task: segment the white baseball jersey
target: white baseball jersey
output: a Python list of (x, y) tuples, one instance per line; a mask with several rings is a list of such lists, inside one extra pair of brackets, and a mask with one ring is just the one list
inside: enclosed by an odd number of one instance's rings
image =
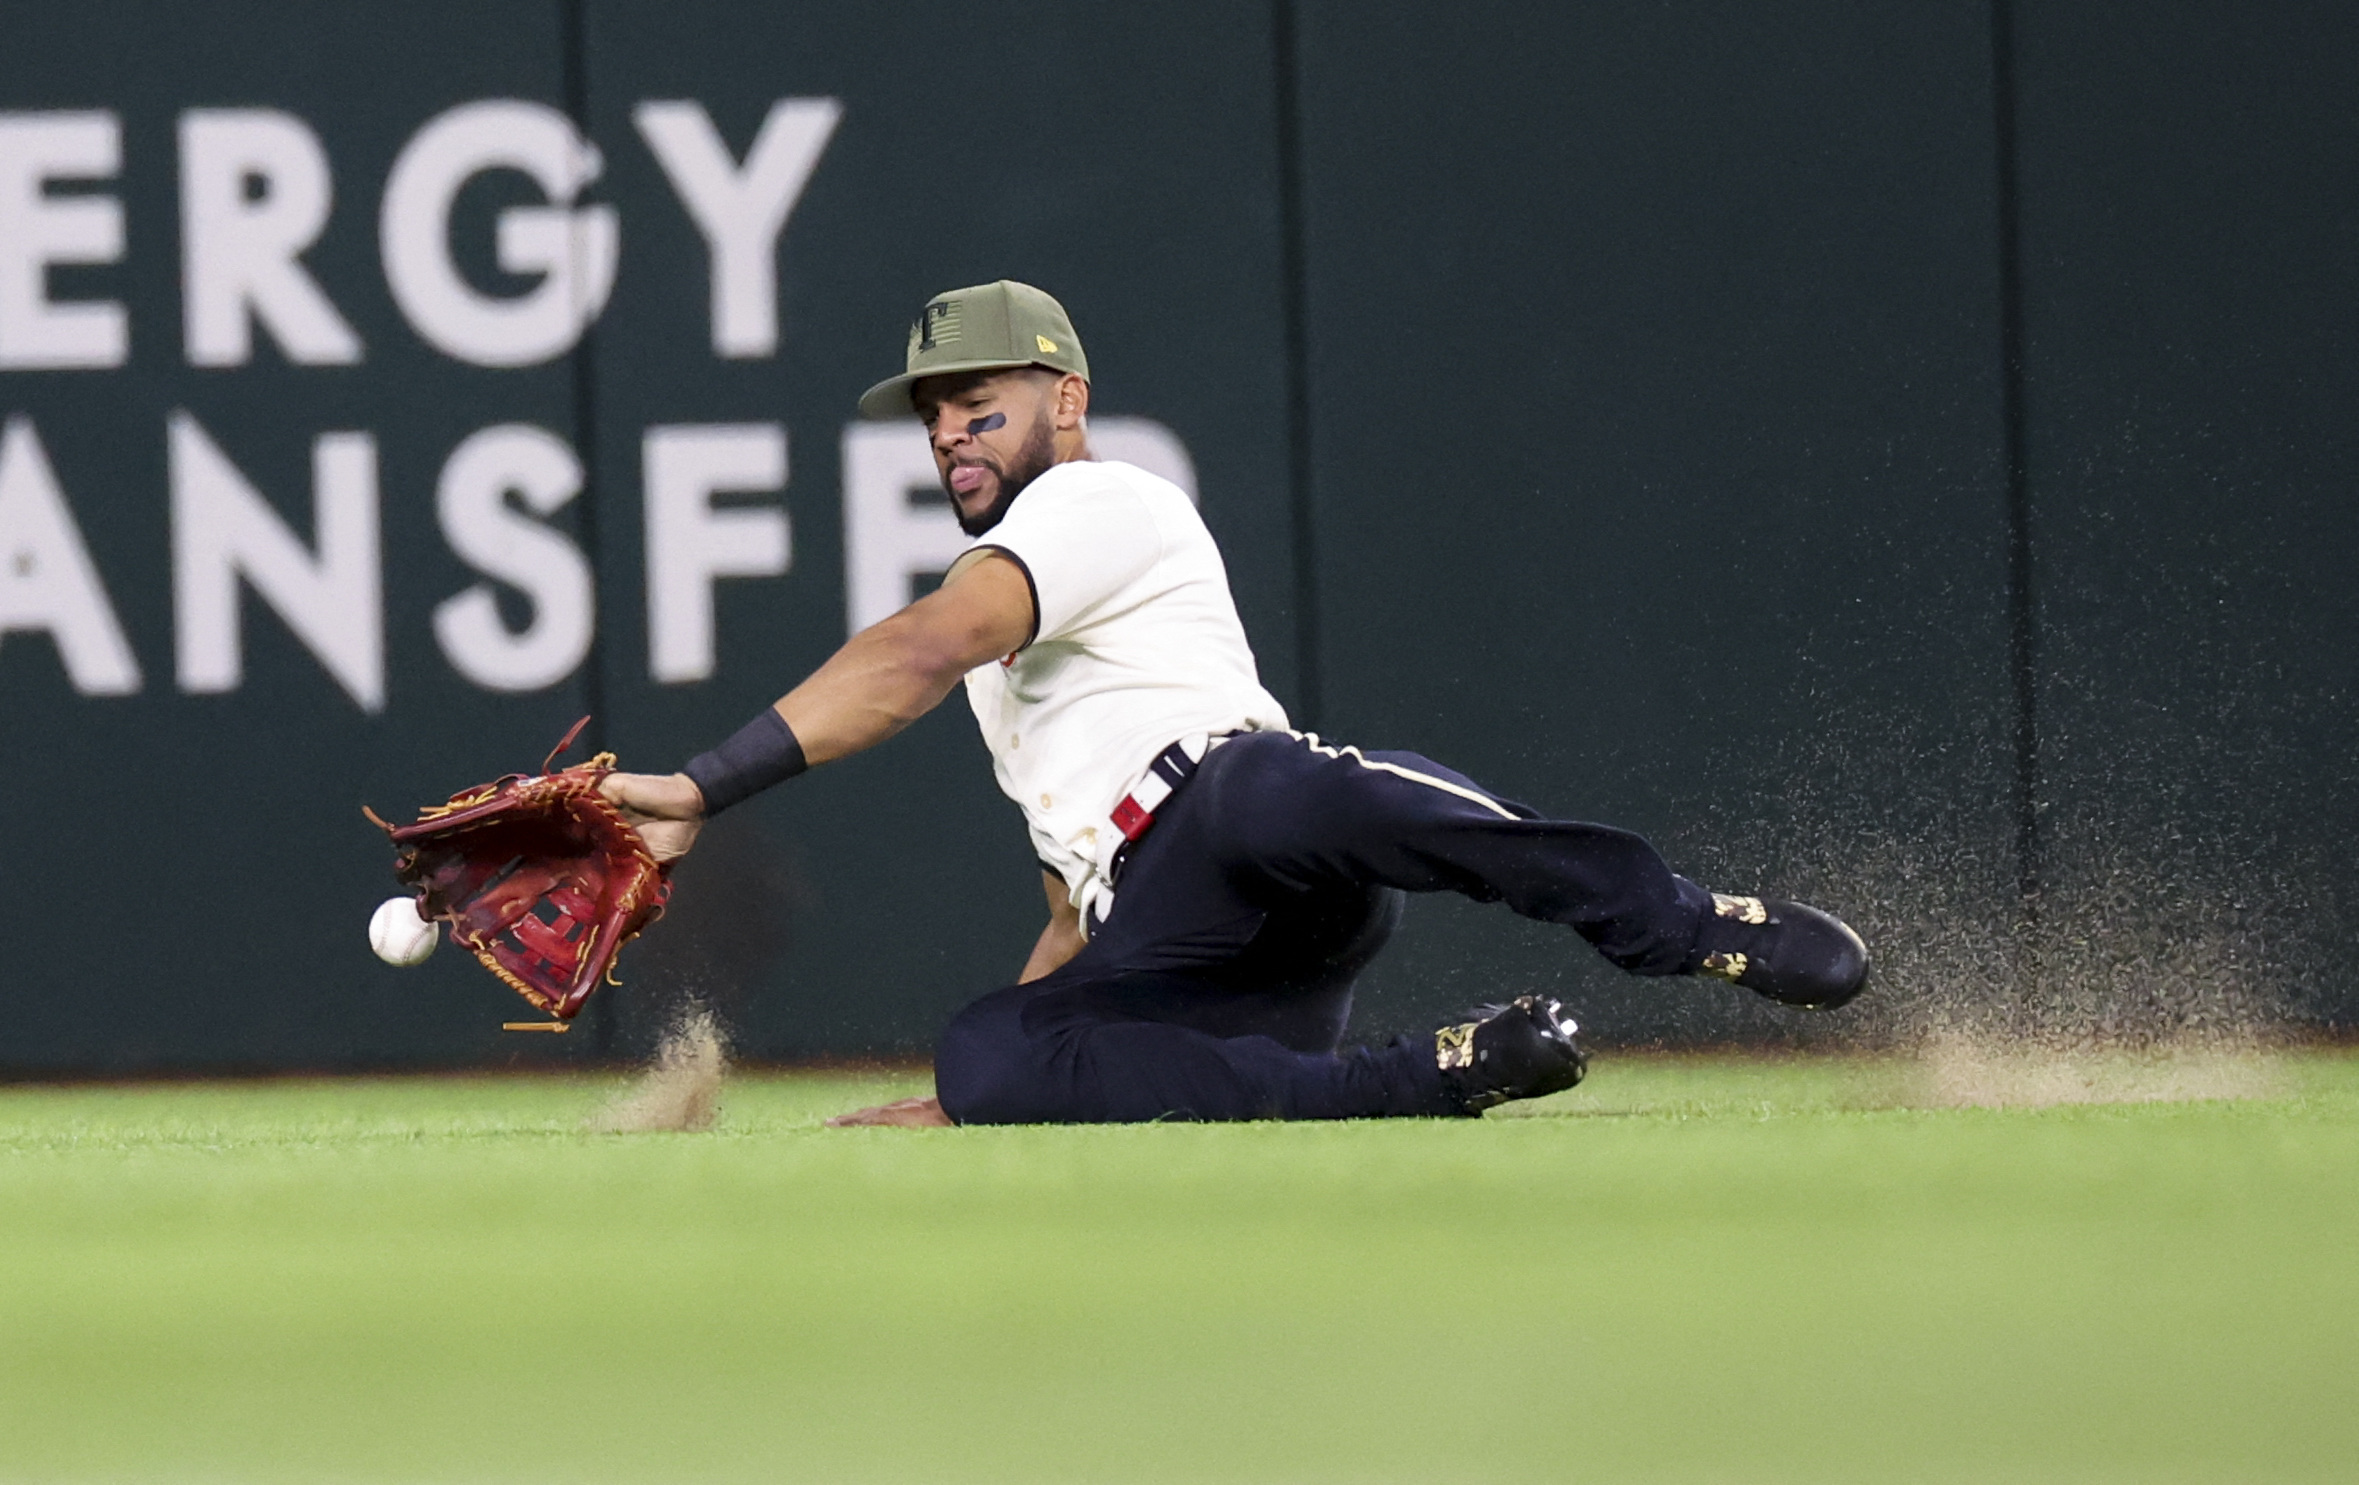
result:
[(1285, 710), (1261, 685), (1216, 544), (1186, 495), (1172, 483), (1127, 463), (1081, 461), (1052, 466), (1022, 491), (999, 524), (976, 541), (952, 572), (992, 550), (1015, 559), (1031, 582), (1039, 622), (1032, 640), (1012, 656), (970, 671), (965, 683), (1000, 785), (1023, 811), (1038, 856), (1062, 877), (1086, 925), (1120, 836), (1109, 816), (1167, 745), (1191, 736), (1287, 727)]

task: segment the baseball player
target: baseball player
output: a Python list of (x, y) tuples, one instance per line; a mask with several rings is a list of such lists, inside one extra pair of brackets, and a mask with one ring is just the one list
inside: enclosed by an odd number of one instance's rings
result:
[(936, 1096), (845, 1116), (857, 1123), (1027, 1123), (1463, 1115), (1573, 1086), (1586, 1069), (1575, 1026), (1554, 999), (1524, 994), (1383, 1047), (1340, 1050), (1356, 978), (1395, 929), (1405, 893), (1448, 890), (1569, 928), (1612, 963), (1639, 975), (1711, 975), (1785, 1004), (1831, 1008), (1858, 994), (1869, 972), (1866, 946), (1837, 918), (1797, 902), (1710, 893), (1675, 873), (1641, 837), (1604, 825), (1547, 819), (1416, 753), (1360, 750), (1297, 731), (1260, 681), (1216, 545), (1183, 491), (1144, 470), (1091, 455), (1089, 363), (1064, 308), (1040, 289), (1004, 280), (935, 296), (910, 328), (904, 371), (862, 396), (863, 416), (920, 419), (962, 529), (974, 540), (936, 591), (852, 638), (803, 683), (677, 775), (612, 774), (603, 787), (661, 858), (685, 853), (705, 819), (776, 783), (886, 740), (964, 685), (1002, 788), (1021, 808), (1042, 868), (1049, 919), (1015, 984), (978, 998), (951, 1021), (936, 1049)]

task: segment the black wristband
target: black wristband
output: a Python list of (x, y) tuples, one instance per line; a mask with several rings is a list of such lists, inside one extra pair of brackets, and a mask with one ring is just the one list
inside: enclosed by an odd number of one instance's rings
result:
[(807, 770), (808, 765), (800, 741), (774, 708), (767, 708), (720, 745), (692, 759), (683, 770), (696, 784), (704, 797), (707, 818), (757, 793)]

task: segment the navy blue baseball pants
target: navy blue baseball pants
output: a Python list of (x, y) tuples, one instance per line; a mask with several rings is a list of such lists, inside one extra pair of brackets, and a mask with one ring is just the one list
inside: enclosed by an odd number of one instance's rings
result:
[(1115, 881), (1113, 908), (1075, 958), (1048, 976), (986, 995), (955, 1016), (936, 1050), (937, 1092), (945, 1112), (962, 1124), (1327, 1118), (1453, 1114), (1429, 1037), (1339, 1052), (1356, 978), (1399, 923), (1403, 893), (1448, 890), (1572, 928), (1612, 962), (1639, 975), (1687, 972), (1711, 897), (1673, 871), (1642, 837), (1603, 825), (1547, 820), (1414, 753), (1341, 750), (1288, 732), (1242, 733), (1213, 749), (1131, 848)]

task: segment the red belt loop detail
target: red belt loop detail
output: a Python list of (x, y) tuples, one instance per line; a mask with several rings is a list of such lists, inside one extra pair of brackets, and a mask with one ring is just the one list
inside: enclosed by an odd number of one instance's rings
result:
[(1136, 842), (1154, 823), (1155, 811), (1195, 774), (1201, 760), (1199, 756), (1191, 755), (1183, 741), (1171, 744), (1160, 753), (1136, 789), (1121, 800), (1111, 812), (1111, 821), (1128, 842)]
[(1112, 811), (1111, 820), (1127, 840), (1135, 841), (1145, 834), (1153, 822), (1153, 814), (1140, 806), (1134, 797), (1125, 796)]

